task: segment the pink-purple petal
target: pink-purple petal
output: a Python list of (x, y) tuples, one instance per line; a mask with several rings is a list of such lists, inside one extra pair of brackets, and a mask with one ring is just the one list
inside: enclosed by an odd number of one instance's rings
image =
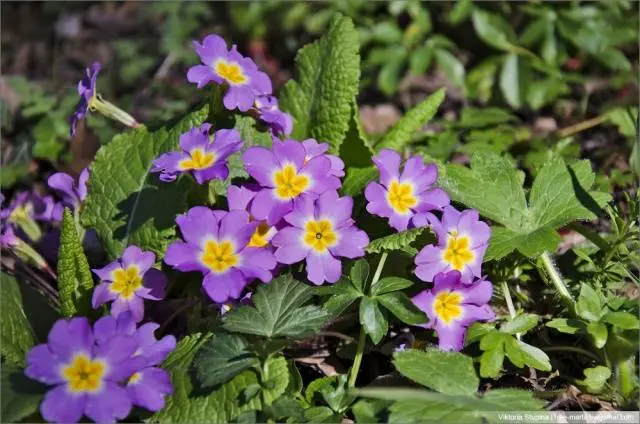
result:
[(41, 417), (48, 422), (67, 423), (75, 423), (80, 421), (84, 413), (86, 405), (86, 395), (82, 394), (76, 395), (68, 392), (65, 385), (59, 385), (48, 392), (45, 396), (40, 408)]

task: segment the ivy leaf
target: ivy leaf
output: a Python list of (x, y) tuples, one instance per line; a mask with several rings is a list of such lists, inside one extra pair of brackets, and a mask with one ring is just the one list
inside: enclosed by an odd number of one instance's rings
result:
[(282, 109), (290, 113), (296, 119), (292, 138), (301, 140), (311, 137), (330, 144), (332, 153), (338, 153), (347, 132), (351, 116), (353, 99), (357, 96), (360, 74), (360, 61), (358, 35), (350, 18), (337, 14), (333, 18), (326, 33), (318, 40), (298, 50), (295, 61), (298, 79), (287, 82), (280, 94), (280, 102)]
[(171, 378), (174, 388), (174, 393), (167, 398), (165, 407), (150, 418), (150, 422), (177, 423), (192, 422), (227, 423), (239, 416), (242, 412), (252, 410), (259, 410), (261, 406), (260, 397), (256, 397), (243, 404), (241, 400), (241, 395), (245, 388), (259, 383), (257, 376), (253, 371), (248, 370), (241, 373), (215, 391), (206, 394), (202, 394), (196, 391), (192, 383), (189, 368), (195, 354), (201, 346), (210, 339), (211, 334), (192, 334), (181, 340), (177, 347), (163, 362), (162, 367), (171, 373)]
[(110, 143), (100, 148), (91, 167), (91, 174), (88, 184), (88, 194), (81, 217), (84, 226), (95, 228), (108, 254), (112, 259), (119, 256), (127, 245), (134, 244), (145, 250), (151, 250), (160, 258), (175, 235), (175, 217), (187, 209), (187, 193), (196, 185), (190, 177), (182, 177), (172, 183), (161, 182), (156, 174), (149, 174), (152, 165), (152, 161), (162, 154), (179, 148), (179, 135), (195, 126), (200, 125), (205, 119), (209, 110), (205, 107), (186, 116), (171, 128), (161, 128), (152, 132), (145, 127), (137, 128), (116, 136)]
[(263, 391), (262, 393), (264, 401), (267, 405), (271, 405), (277, 399), (284, 394), (289, 384), (290, 377), (289, 370), (289, 366), (286, 360), (283, 356), (273, 356), (266, 360), (263, 366)]
[(523, 333), (523, 334), (537, 325), (539, 319), (538, 315), (532, 314), (521, 314), (501, 325), (500, 331), (505, 332), (510, 334)]
[(218, 385), (227, 381), (241, 372), (252, 367), (259, 365), (259, 360), (253, 353), (248, 350), (248, 343), (245, 339), (238, 335), (226, 334), (220, 334), (206, 341), (194, 356), (193, 368), (200, 387), (210, 387)]
[(359, 310), (359, 316), (360, 322), (368, 335), (370, 336), (374, 344), (378, 344), (387, 333), (388, 331), (388, 322), (379, 307), (377, 300), (367, 297), (362, 297)]
[(397, 291), (388, 293), (375, 296), (375, 299), (395, 316), (406, 324), (413, 325), (424, 324), (428, 322), (426, 314), (416, 307), (407, 296), (407, 295), (402, 292)]
[(405, 289), (413, 285), (412, 281), (404, 278), (392, 276), (390, 277), (385, 277), (381, 279), (373, 286), (371, 291), (372, 295), (379, 295), (393, 292)]
[(423, 232), (424, 228), (416, 228), (400, 232), (394, 233), (390, 235), (373, 240), (369, 244), (365, 249), (369, 253), (379, 253), (383, 251), (399, 250), (405, 248), (409, 248), (416, 250), (409, 245), (415, 241), (422, 232)]
[(89, 265), (76, 229), (76, 223), (70, 210), (66, 208), (64, 209), (57, 268), (58, 283), (62, 315), (68, 318), (79, 313), (85, 315), (91, 312), (91, 294), (94, 284)]
[[(3, 306), (0, 309), (1, 318), (0, 327), (0, 351), (3, 357), (9, 362), (18, 365), (24, 365), (25, 356), (35, 343), (35, 338), (33, 330), (24, 310), (22, 296), (19, 285), (15, 278), (3, 272), (0, 274), (2, 282), (0, 293), (0, 304)], [(8, 365), (3, 364), (3, 368)]]
[(263, 336), (271, 338), (285, 336), (294, 337), (318, 330), (328, 318), (328, 313), (317, 306), (302, 306), (313, 296), (313, 290), (308, 286), (293, 279), (290, 274), (278, 276), (267, 285), (260, 286), (252, 299), (255, 306), (243, 306), (233, 310), (225, 315), (223, 327), (228, 331)]
[(376, 151), (385, 148), (401, 151), (406, 144), (410, 143), (413, 135), (425, 125), (428, 121), (434, 117), (445, 96), (445, 89), (440, 89), (434, 93), (421, 103), (410, 110), (390, 129), (376, 146)]
[(472, 358), (457, 352), (446, 352), (435, 349), (430, 349), (425, 352), (416, 350), (408, 350), (395, 353), (393, 361), (396, 368), (402, 375), (416, 382), (439, 392), (452, 395), (470, 395), (476, 393), (479, 383), (473, 364)]
[[(3, 363), (1, 369), (1, 404), (0, 417), (2, 417), (2, 422), (12, 423), (19, 422), (37, 412), (40, 404), (47, 390), (47, 386), (39, 383), (27, 377), (24, 373), (24, 369), (8, 363)], [(3, 290), (7, 289), (3, 281)], [(7, 306), (3, 301), (3, 309)], [(3, 356), (4, 354), (4, 338), (3, 340)], [(4, 315), (3, 317), (3, 326), (4, 324)]]

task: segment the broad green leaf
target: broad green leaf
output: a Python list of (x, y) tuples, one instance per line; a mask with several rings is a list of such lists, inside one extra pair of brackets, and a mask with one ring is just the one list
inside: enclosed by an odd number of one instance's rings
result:
[(576, 311), (579, 316), (589, 321), (598, 321), (603, 313), (602, 308), (601, 300), (598, 294), (589, 284), (583, 283), (581, 289), (576, 305)]
[(608, 312), (600, 321), (608, 323), (625, 330), (638, 329), (640, 325), (638, 318), (634, 315), (627, 312)]
[(523, 356), (523, 359), (526, 365), (530, 366), (543, 371), (551, 371), (552, 368), (547, 355), (542, 350), (538, 348), (521, 341), (517, 341), (518, 345)]
[(485, 351), (482, 355), (480, 361), (480, 376), (484, 378), (493, 378), (497, 377), (502, 369), (502, 367), (504, 360), (504, 350), (502, 345), (498, 347), (490, 350)]
[(604, 366), (596, 366), (596, 367), (584, 369), (585, 379), (580, 382), (586, 386), (590, 393), (599, 393), (604, 387), (606, 383), (612, 375), (611, 371), (608, 367)]
[(488, 332), (483, 336), (480, 341), (480, 349), (484, 351), (494, 349), (501, 345), (505, 343), (505, 341), (511, 338), (508, 334), (498, 331), (493, 330)]
[(328, 313), (318, 306), (302, 306), (313, 296), (313, 290), (308, 286), (293, 279), (288, 273), (273, 280), (267, 285), (260, 286), (252, 298), (254, 306), (243, 306), (233, 310), (225, 315), (223, 327), (229, 331), (271, 337), (278, 337), (285, 336), (294, 337), (318, 330), (328, 318)]
[[(20, 422), (37, 412), (48, 387), (29, 378), (25, 375), (23, 369), (12, 364), (4, 362), (1, 368), (1, 406), (0, 415), (2, 422), (9, 423)], [(31, 419), (26, 422), (36, 421), (37, 420)], [(5, 307), (4, 298), (3, 299), (3, 308)], [(6, 290), (4, 283), (3, 290)], [(3, 356), (4, 354), (4, 345), (3, 347)]]
[(504, 350), (506, 355), (512, 364), (519, 368), (525, 367), (525, 354), (521, 349), (517, 339), (514, 337), (507, 337), (504, 341)]
[(326, 406), (319, 406), (317, 407), (312, 407), (304, 410), (304, 417), (307, 422), (316, 423), (321, 423), (325, 422), (329, 423), (340, 422), (342, 417), (338, 414), (335, 414), (332, 409)]
[(602, 323), (598, 322), (591, 322), (586, 326), (587, 333), (591, 336), (593, 343), (598, 349), (602, 348), (606, 344), (608, 336), (608, 330), (606, 325)]
[(259, 360), (253, 353), (248, 350), (248, 343), (245, 339), (238, 335), (226, 334), (219, 334), (212, 338), (202, 345), (195, 355), (193, 368), (200, 387), (210, 387), (222, 384), (241, 372), (252, 367), (259, 365)]
[(501, 16), (483, 10), (476, 7), (472, 13), (472, 19), (474, 28), (477, 35), (486, 43), (497, 49), (512, 52), (516, 52), (522, 50), (514, 44), (516, 38), (513, 30), (510, 24), (504, 20)]
[(464, 66), (456, 56), (444, 49), (438, 49), (435, 53), (436, 61), (444, 74), (453, 85), (459, 88), (464, 92), (465, 90), (465, 71)]
[(411, 142), (412, 136), (425, 125), (428, 121), (434, 117), (445, 96), (445, 89), (440, 89), (425, 100), (407, 112), (387, 133), (376, 146), (376, 151), (385, 148), (401, 151), (405, 145)]
[(290, 380), (289, 367), (286, 360), (283, 356), (273, 356), (266, 360), (262, 368), (263, 370), (263, 392), (262, 394), (264, 401), (267, 405), (271, 405), (278, 398), (285, 393)]
[(423, 232), (424, 228), (414, 228), (406, 231), (394, 233), (390, 235), (373, 240), (369, 244), (365, 249), (369, 253), (379, 253), (383, 251), (399, 250), (405, 248), (410, 247), (410, 244), (415, 241), (422, 232)]
[(278, 422), (287, 422), (286, 418), (292, 418), (294, 422), (304, 422), (304, 411), (303, 407), (299, 401), (289, 396), (281, 396), (271, 405), (263, 405), (263, 412), (268, 416)]
[(365, 187), (369, 182), (377, 179), (379, 173), (377, 168), (373, 166), (361, 168), (347, 168), (346, 175), (341, 189), (342, 195), (355, 196), (363, 194)]
[(245, 388), (255, 384), (259, 384), (258, 378), (254, 372), (249, 370), (243, 372), (213, 392), (205, 393), (198, 393), (192, 383), (189, 371), (190, 365), (196, 352), (211, 336), (210, 334), (192, 334), (181, 340), (177, 347), (163, 362), (162, 367), (170, 372), (174, 393), (167, 398), (165, 407), (150, 418), (149, 422), (176, 423), (197, 422), (220, 423), (228, 423), (245, 411), (260, 409), (261, 405), (260, 398), (256, 397), (242, 404), (241, 395)]
[[(24, 365), (26, 355), (36, 342), (32, 327), (25, 313), (22, 297), (19, 284), (14, 277), (2, 271), (1, 276), (0, 304), (3, 306), (0, 309), (1, 320), (0, 325), (0, 351), (2, 355), (8, 362), (19, 365)], [(9, 365), (3, 363), (3, 368)]]
[(391, 276), (392, 277), (385, 277), (381, 279), (373, 286), (371, 291), (372, 295), (378, 295), (393, 292), (407, 288), (413, 285), (412, 281), (404, 278)]
[(539, 316), (534, 314), (521, 314), (510, 320), (501, 325), (500, 330), (501, 331), (511, 334), (521, 333), (525, 333), (536, 326), (539, 320)]
[(458, 0), (455, 5), (452, 9), (448, 17), (449, 21), (452, 25), (457, 25), (467, 19), (474, 9), (472, 0)]
[(366, 259), (362, 258), (354, 263), (350, 271), (350, 279), (353, 286), (362, 293), (363, 293), (368, 281), (370, 270), (369, 264)]
[(446, 352), (435, 349), (430, 349), (425, 352), (416, 350), (408, 350), (395, 353), (393, 361), (396, 368), (402, 375), (418, 383), (444, 394), (455, 395), (471, 395), (477, 392), (479, 381), (473, 365), (472, 358), (457, 352)]
[(509, 105), (516, 109), (520, 108), (523, 104), (526, 98), (529, 81), (526, 65), (522, 62), (526, 59), (521, 56), (512, 53), (507, 56), (501, 70), (500, 79), (500, 86), (503, 95)]
[(347, 132), (351, 116), (353, 99), (357, 96), (360, 74), (360, 61), (358, 35), (350, 18), (336, 14), (332, 20), (326, 33), (318, 40), (302, 48), (296, 55), (296, 65), (297, 81), (290, 80), (280, 93), (281, 108), (293, 115), (295, 122), (292, 138), (301, 140), (311, 137), (330, 144), (332, 153), (338, 153)]
[(388, 310), (395, 316), (403, 322), (410, 325), (426, 324), (428, 321), (426, 314), (416, 307), (407, 296), (407, 295), (402, 292), (397, 291), (378, 295), (373, 298), (378, 301), (382, 306)]
[(351, 408), (356, 423), (364, 423), (385, 422), (387, 421), (385, 411), (389, 404), (387, 401), (375, 400), (359, 399)]
[(585, 325), (582, 321), (562, 318), (558, 318), (550, 321), (546, 323), (547, 327), (553, 328), (560, 332), (568, 334), (575, 334), (585, 328)]
[(93, 288), (93, 280), (87, 259), (77, 232), (76, 223), (69, 209), (65, 207), (60, 238), (60, 246), (58, 258), (57, 272), (62, 315), (68, 318), (80, 313), (84, 315), (91, 311), (91, 292)]
[(388, 321), (380, 309), (378, 302), (374, 299), (364, 296), (361, 300), (359, 311), (360, 322), (366, 332), (371, 338), (374, 344), (378, 344), (387, 333), (388, 331)]
[(332, 316), (338, 316), (354, 302), (363, 295), (348, 279), (342, 278), (335, 284), (315, 288), (315, 294), (322, 296), (328, 295), (330, 296), (324, 304), (324, 309)]
[(205, 107), (189, 114), (171, 128), (161, 128), (152, 132), (145, 127), (129, 130), (115, 137), (109, 144), (105, 145), (99, 150), (91, 167), (91, 174), (88, 184), (88, 194), (81, 217), (83, 226), (95, 228), (109, 256), (114, 259), (119, 256), (127, 245), (134, 244), (145, 250), (152, 250), (160, 257), (175, 235), (175, 217), (187, 209), (187, 193), (196, 185), (189, 176), (184, 176), (171, 183), (160, 182), (157, 174), (151, 174), (152, 161), (165, 152), (177, 150), (180, 134), (201, 123), (206, 119), (208, 109)]

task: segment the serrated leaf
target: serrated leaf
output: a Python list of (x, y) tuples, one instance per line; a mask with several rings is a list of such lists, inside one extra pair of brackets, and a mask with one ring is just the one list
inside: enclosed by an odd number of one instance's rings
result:
[(394, 353), (393, 362), (397, 370), (406, 377), (418, 383), (444, 394), (457, 395), (465, 394), (470, 395), (475, 393), (478, 389), (479, 381), (474, 368), (472, 358), (457, 352), (446, 352), (435, 349), (430, 349), (425, 352), (416, 350), (408, 350)]
[(3, 306), (0, 310), (1, 321), (0, 322), (0, 351), (2, 355), (8, 362), (19, 365), (24, 365), (25, 357), (28, 352), (35, 344), (35, 338), (33, 330), (24, 310), (22, 296), (19, 285), (15, 278), (2, 271), (1, 276), (0, 304)]
[(289, 80), (279, 95), (281, 108), (290, 113), (296, 119), (292, 138), (301, 140), (311, 137), (330, 144), (332, 153), (338, 153), (347, 132), (351, 113), (353, 99), (357, 96), (360, 74), (360, 61), (358, 35), (350, 18), (337, 14), (333, 18), (326, 33), (318, 40), (302, 48), (297, 54), (295, 59), (297, 75), (297, 81)]
[(359, 168), (352, 167), (347, 169), (345, 178), (341, 189), (342, 195), (355, 196), (362, 194), (364, 189), (369, 182), (377, 179), (379, 173), (377, 168), (373, 166), (369, 166), (371, 167)]
[(313, 290), (308, 286), (293, 279), (288, 273), (273, 280), (267, 285), (260, 286), (252, 298), (254, 306), (243, 306), (233, 310), (225, 315), (223, 327), (229, 331), (268, 337), (276, 337), (285, 336), (294, 337), (318, 330), (328, 318), (329, 314), (318, 306), (302, 306), (313, 296)]
[(553, 328), (560, 332), (568, 334), (575, 334), (585, 328), (585, 325), (582, 321), (562, 318), (558, 318), (550, 321), (546, 323), (547, 327)]
[(602, 319), (601, 321), (611, 324), (625, 330), (638, 329), (640, 325), (638, 318), (634, 315), (627, 312), (608, 312)]
[(57, 267), (58, 287), (60, 298), (62, 316), (69, 318), (79, 313), (85, 315), (91, 311), (91, 294), (93, 287), (93, 280), (87, 259), (77, 232), (76, 224), (70, 209), (64, 208)]
[(286, 360), (283, 356), (273, 356), (266, 360), (263, 366), (263, 398), (266, 405), (270, 405), (277, 399), (284, 394), (289, 384), (290, 375), (289, 372), (289, 366)]
[(375, 298), (381, 305), (392, 313), (396, 317), (406, 324), (413, 325), (426, 324), (428, 321), (426, 314), (415, 306), (404, 292), (395, 291), (390, 293), (376, 295)]
[(172, 395), (167, 397), (165, 408), (155, 414), (150, 418), (149, 422), (176, 423), (194, 422), (226, 423), (231, 421), (245, 411), (254, 410), (259, 410), (261, 406), (260, 398), (257, 397), (244, 404), (241, 403), (241, 395), (244, 389), (254, 384), (260, 384), (256, 375), (253, 371), (245, 371), (238, 375), (215, 391), (205, 394), (196, 392), (192, 383), (189, 368), (196, 351), (212, 336), (209, 334), (193, 334), (182, 339), (176, 348), (163, 362), (162, 367), (170, 372), (174, 391)]
[(149, 174), (153, 160), (162, 154), (178, 149), (179, 135), (193, 127), (201, 124), (207, 116), (208, 108), (205, 107), (186, 116), (171, 128), (161, 128), (152, 132), (145, 127), (130, 130), (118, 135), (108, 144), (100, 148), (91, 167), (91, 174), (88, 184), (88, 194), (81, 217), (84, 226), (95, 228), (108, 254), (112, 259), (118, 257), (127, 245), (134, 244), (145, 250), (151, 250), (161, 257), (168, 245), (175, 235), (175, 217), (187, 209), (187, 193), (196, 185), (191, 179), (185, 176), (172, 183), (166, 183), (159, 181), (157, 174)]
[(439, 107), (443, 101), (445, 96), (445, 89), (440, 89), (431, 95), (425, 100), (410, 110), (390, 129), (376, 146), (376, 150), (387, 148), (401, 151), (403, 147), (411, 141), (413, 135), (425, 125), (437, 112)]
[(390, 235), (373, 240), (369, 244), (365, 249), (369, 253), (379, 253), (383, 251), (399, 250), (410, 246), (411, 243), (415, 241), (422, 232), (423, 232), (424, 228), (416, 228), (400, 232), (394, 233)]
[(372, 295), (378, 295), (393, 292), (407, 288), (413, 285), (412, 281), (404, 278), (391, 276), (392, 277), (385, 277), (379, 280), (376, 284), (372, 286)]
[(511, 334), (521, 333), (525, 333), (536, 326), (539, 320), (539, 316), (534, 314), (520, 314), (514, 318), (502, 324), (499, 331), (505, 332)]
[(361, 300), (359, 311), (360, 322), (366, 332), (371, 338), (374, 344), (378, 344), (387, 333), (388, 331), (388, 322), (386, 318), (382, 313), (376, 300), (365, 296)]
[(243, 371), (259, 364), (259, 360), (253, 353), (248, 350), (248, 343), (245, 339), (238, 335), (226, 334), (220, 334), (212, 338), (202, 345), (195, 355), (193, 366), (194, 371), (200, 387), (212, 387), (223, 383), (229, 380), (236, 375)]
[(502, 369), (502, 367), (504, 360), (504, 350), (502, 346), (494, 349), (485, 351), (482, 355), (480, 361), (480, 376), (484, 378), (493, 378), (497, 377)]
[(601, 300), (598, 294), (589, 284), (583, 283), (581, 289), (576, 305), (576, 312), (580, 317), (590, 321), (598, 321), (603, 313), (602, 309)]
[[(27, 377), (24, 373), (23, 369), (14, 365), (4, 362), (1, 368), (1, 406), (0, 415), (2, 422), (9, 423), (20, 422), (36, 412), (47, 391), (47, 386), (39, 383)], [(3, 301), (3, 308), (6, 306)]]

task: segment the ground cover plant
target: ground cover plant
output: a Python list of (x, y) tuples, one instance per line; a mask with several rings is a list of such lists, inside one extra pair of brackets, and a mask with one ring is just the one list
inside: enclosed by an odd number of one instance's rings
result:
[[(313, 11), (319, 27), (317, 38), (297, 51), (291, 75), (284, 83), (231, 39), (214, 32), (199, 33), (184, 51), (196, 16), (210, 16), (203, 4), (157, 6), (172, 37), (168, 55), (185, 66), (179, 70), (179, 114), (149, 113), (146, 121), (103, 92), (105, 70), (115, 64), (92, 62), (79, 74), (75, 93), (60, 99), (17, 77), (10, 82), (24, 91), (21, 115), (36, 124), (27, 156), (51, 163), (77, 162), (73, 142), (92, 131), (107, 137), (85, 168), (65, 171), (29, 170), (14, 151), (28, 132), (16, 131), (3, 159), (2, 234), (2, 420), (9, 422), (147, 421), (156, 422), (498, 422), (498, 412), (638, 409), (638, 265), (640, 261), (637, 106), (617, 102), (598, 109), (596, 117), (546, 132), (522, 123), (528, 114), (554, 104), (580, 81), (559, 70), (575, 49), (618, 73), (624, 84), (636, 84), (626, 73), (637, 68), (637, 60), (621, 50), (631, 37), (623, 1), (613, 6), (572, 5), (558, 11), (548, 4), (527, 5), (516, 11), (529, 18), (518, 36), (498, 11), (463, 1), (430, 9), (415, 1), (354, 7), (338, 12), (328, 3)], [(444, 72), (446, 82), (409, 107), (387, 129), (367, 132), (359, 99), (367, 96), (372, 73), (382, 95), (391, 95), (407, 65), (414, 74), (427, 73), (433, 60)], [(470, 25), (481, 41), (497, 49), (467, 74), (453, 42), (432, 31), (431, 21), (442, 13), (452, 25)], [(604, 127), (602, 137), (615, 138), (616, 159), (580, 145), (580, 135)], [(385, 57), (375, 43), (394, 43), (401, 31), (403, 57)], [(260, 16), (283, 5), (228, 5), (231, 17), (256, 7)], [(592, 31), (608, 31), (617, 18), (624, 22), (597, 47), (587, 43)], [(44, 184), (16, 185), (17, 180), (45, 174)], [(499, 68), (499, 92), (480, 96), (478, 86), (491, 91)], [(481, 82), (475, 78), (488, 63), (495, 68)], [(388, 5), (387, 24), (374, 22)], [(585, 24), (576, 32), (567, 29), (575, 20)], [(579, 100), (589, 110), (589, 95)], [(312, 12), (296, 2), (294, 9)]]

